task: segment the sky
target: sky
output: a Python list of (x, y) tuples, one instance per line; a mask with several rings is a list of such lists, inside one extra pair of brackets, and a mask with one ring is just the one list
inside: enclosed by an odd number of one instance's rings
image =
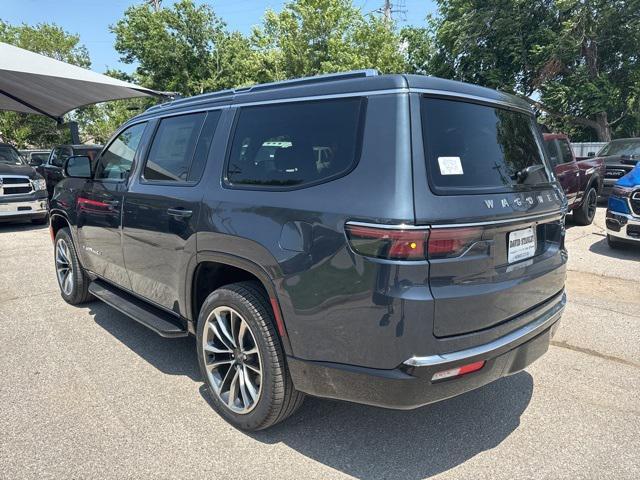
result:
[[(70, 33), (77, 34), (89, 51), (93, 70), (103, 72), (108, 68), (115, 68), (131, 73), (135, 66), (120, 63), (118, 53), (113, 49), (114, 37), (109, 31), (109, 25), (115, 24), (129, 5), (143, 3), (143, 0), (0, 0), (0, 19), (13, 24), (27, 23), (32, 24), (47, 22), (58, 24)], [(250, 32), (252, 26), (260, 23), (265, 10), (270, 8), (276, 11), (280, 10), (285, 1), (279, 0), (196, 0), (197, 3), (208, 3), (227, 24), (230, 30), (237, 30), (245, 34)], [(397, 17), (401, 25), (424, 25), (426, 15), (435, 11), (435, 0), (395, 0), (394, 4), (404, 4), (405, 15)], [(384, 5), (384, 0), (353, 0), (354, 5), (365, 14), (374, 11)], [(164, 0), (163, 5), (174, 3), (169, 0)]]

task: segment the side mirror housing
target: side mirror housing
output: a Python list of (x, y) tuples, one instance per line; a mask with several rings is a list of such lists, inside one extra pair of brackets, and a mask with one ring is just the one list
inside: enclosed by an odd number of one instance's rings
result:
[(69, 156), (65, 162), (63, 167), (65, 176), (72, 178), (86, 178), (88, 179), (92, 177), (91, 164), (91, 159), (87, 156)]

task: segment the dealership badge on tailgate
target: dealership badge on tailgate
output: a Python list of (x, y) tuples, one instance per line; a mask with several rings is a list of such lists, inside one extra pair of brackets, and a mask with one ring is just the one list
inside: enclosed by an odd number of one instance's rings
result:
[(528, 228), (511, 232), (508, 237), (508, 263), (514, 263), (534, 256), (536, 248), (536, 242), (535, 231), (532, 226)]

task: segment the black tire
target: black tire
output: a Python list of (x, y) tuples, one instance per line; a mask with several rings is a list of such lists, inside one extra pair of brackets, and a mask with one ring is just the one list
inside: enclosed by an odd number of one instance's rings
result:
[(597, 191), (593, 186), (588, 188), (581, 206), (577, 209), (573, 211), (573, 219), (576, 224), (583, 226), (590, 225), (593, 221), (597, 209), (598, 197)]
[[(304, 394), (295, 389), (287, 368), (285, 357), (276, 329), (272, 309), (261, 286), (255, 282), (241, 282), (222, 287), (211, 293), (203, 303), (198, 319), (197, 334), (197, 349), (199, 366), (214, 408), (224, 419), (237, 428), (249, 431), (262, 430), (282, 421), (294, 413), (303, 404)], [(260, 392), (250, 411), (246, 413), (238, 413), (232, 410), (217, 393), (205, 364), (217, 358), (218, 354), (206, 352), (203, 345), (203, 338), (206, 334), (205, 329), (209, 330), (208, 321), (213, 315), (214, 310), (221, 307), (227, 307), (232, 309), (244, 319), (256, 344), (261, 364)], [(228, 370), (233, 369), (233, 363)]]
[[(72, 305), (78, 305), (92, 300), (93, 296), (89, 293), (88, 288), (91, 281), (80, 264), (77, 255), (70, 232), (68, 228), (62, 228), (56, 233), (54, 244), (54, 265), (56, 269), (56, 275), (62, 298), (68, 303)], [(68, 254), (68, 264), (70, 267), (71, 282), (71, 287), (67, 292), (61, 283), (61, 276), (58, 269), (59, 265), (57, 257), (60, 241), (66, 245)]]
[(616, 239), (612, 236), (608, 234), (607, 235), (607, 242), (608, 246), (612, 249), (618, 249), (622, 247), (624, 243)]
[(47, 216), (42, 217), (38, 218), (33, 218), (31, 219), (31, 223), (37, 225), (43, 225), (48, 224), (49, 219), (47, 214)]

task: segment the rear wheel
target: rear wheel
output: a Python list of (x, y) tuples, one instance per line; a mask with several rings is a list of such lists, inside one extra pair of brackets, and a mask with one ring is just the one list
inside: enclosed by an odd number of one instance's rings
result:
[(594, 187), (590, 187), (586, 193), (582, 205), (578, 209), (574, 210), (573, 215), (574, 222), (579, 225), (586, 226), (592, 223), (596, 213), (598, 197), (596, 189)]
[(199, 365), (213, 404), (218, 413), (235, 427), (245, 430), (258, 430), (267, 428), (285, 419), (298, 409), (305, 395), (295, 390), (287, 368), (284, 355), (275, 329), (272, 311), (267, 298), (255, 282), (241, 282), (220, 288), (209, 295), (202, 306), (198, 319), (197, 342)]
[(67, 303), (75, 305), (87, 302), (93, 298), (88, 291), (90, 280), (81, 266), (79, 262), (71, 236), (68, 228), (62, 228), (56, 234), (54, 246), (54, 257), (57, 281), (63, 298)]

